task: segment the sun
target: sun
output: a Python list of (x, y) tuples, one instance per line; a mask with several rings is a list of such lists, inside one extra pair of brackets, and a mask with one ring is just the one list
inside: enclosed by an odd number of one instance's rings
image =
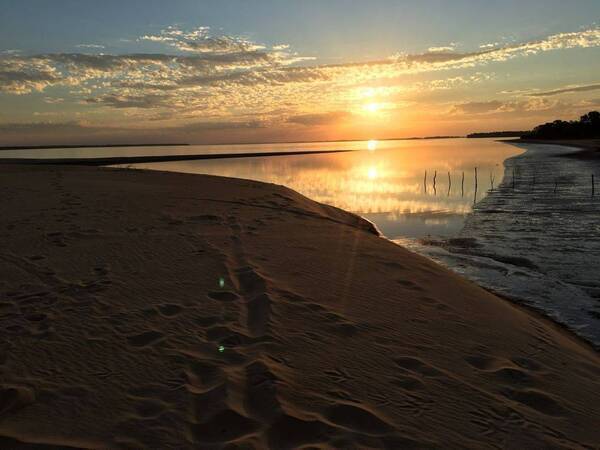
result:
[(381, 105), (378, 103), (371, 102), (373, 103), (369, 103), (365, 104), (363, 108), (368, 112), (371, 113), (376, 113), (381, 109)]
[(374, 151), (376, 150), (378, 145), (378, 141), (376, 140), (369, 140), (367, 143), (367, 149), (370, 151)]

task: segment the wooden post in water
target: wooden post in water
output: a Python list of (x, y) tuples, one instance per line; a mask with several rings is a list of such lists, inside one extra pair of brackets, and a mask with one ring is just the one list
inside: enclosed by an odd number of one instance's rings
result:
[(595, 189), (594, 174), (591, 175), (592, 191), (592, 196), (596, 195), (595, 194)]
[(495, 177), (491, 171), (490, 173), (490, 179), (491, 191), (495, 190), (494, 189), (494, 183)]
[(437, 170), (435, 171), (434, 172), (433, 183), (434, 195), (436, 195), (437, 191), (436, 186)]
[(474, 178), (475, 184), (474, 201), (473, 203), (475, 204), (476, 202), (478, 186), (478, 182), (477, 167), (475, 167), (475, 180)]
[(513, 166), (512, 173), (512, 187), (514, 191), (515, 188), (515, 169)]
[(427, 170), (425, 170), (424, 179), (424, 192), (427, 193)]
[(558, 184), (556, 179), (555, 178), (554, 193), (558, 192), (557, 191), (557, 186)]
[(451, 186), (451, 176), (449, 171), (448, 174), (448, 182), (449, 180), (448, 188), (448, 192), (447, 194), (448, 198), (450, 196)]
[(465, 174), (463, 170), (462, 174), (461, 185), (461, 197), (464, 197), (464, 184)]

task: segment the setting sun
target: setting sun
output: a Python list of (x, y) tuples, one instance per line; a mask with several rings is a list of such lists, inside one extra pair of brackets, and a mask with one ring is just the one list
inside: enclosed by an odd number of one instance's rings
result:
[(370, 113), (374, 113), (378, 112), (381, 108), (381, 104), (377, 103), (369, 103), (364, 105), (364, 110)]
[(369, 140), (367, 143), (367, 148), (369, 151), (373, 151), (376, 150), (378, 145), (378, 141), (376, 140)]

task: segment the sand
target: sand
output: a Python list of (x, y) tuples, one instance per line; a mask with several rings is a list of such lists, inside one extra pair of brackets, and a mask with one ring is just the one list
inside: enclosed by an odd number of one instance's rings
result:
[(558, 145), (579, 148), (582, 150), (578, 152), (569, 152), (562, 156), (586, 160), (600, 158), (600, 139), (575, 139), (553, 140), (527, 139), (515, 139), (511, 140), (506, 140), (503, 142), (525, 143)]
[(228, 178), (107, 168), (0, 165), (0, 331), (0, 448), (275, 448), (588, 448), (600, 445), (600, 359), (594, 350), (542, 317), (499, 298), (426, 259), (377, 236), (371, 224), (351, 214), (312, 201), (284, 187)]

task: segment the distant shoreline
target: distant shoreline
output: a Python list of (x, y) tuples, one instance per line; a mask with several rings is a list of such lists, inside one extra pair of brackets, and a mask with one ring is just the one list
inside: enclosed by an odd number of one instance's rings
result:
[[(337, 140), (311, 140), (289, 141), (255, 142), (239, 142), (217, 143), (178, 143), (138, 144), (104, 144), (82, 145), (50, 145), (28, 146), (0, 146), (0, 151), (7, 150), (31, 150), (54, 149), (101, 148), (105, 147), (109, 148), (122, 147), (149, 147), (172, 146), (193, 146), (197, 145), (206, 146), (220, 146), (243, 145), (263, 145), (286, 144), (314, 143), (353, 142), (367, 141), (370, 139), (341, 139)], [(464, 136), (427, 136), (425, 137), (382, 138), (375, 138), (372, 140), (381, 141), (406, 140), (424, 140), (447, 139), (457, 139), (466, 137)]]
[(318, 151), (304, 150), (285, 152), (265, 152), (243, 153), (176, 155), (158, 155), (119, 157), (77, 158), (0, 158), (0, 164), (54, 165), (102, 166), (147, 163), (181, 161), (219, 159), (246, 158), (301, 155), (310, 154), (322, 154), (351, 152), (356, 150), (341, 149), (337, 150), (324, 150)]
[(141, 143), (143, 144), (105, 144), (83, 145), (51, 145), (29, 146), (0, 146), (0, 151), (9, 150), (32, 150), (55, 149), (66, 149), (89, 148), (101, 148), (108, 147), (106, 148), (127, 147), (148, 147), (171, 146), (188, 146), (191, 144), (185, 143), (163, 143), (147, 144)]

